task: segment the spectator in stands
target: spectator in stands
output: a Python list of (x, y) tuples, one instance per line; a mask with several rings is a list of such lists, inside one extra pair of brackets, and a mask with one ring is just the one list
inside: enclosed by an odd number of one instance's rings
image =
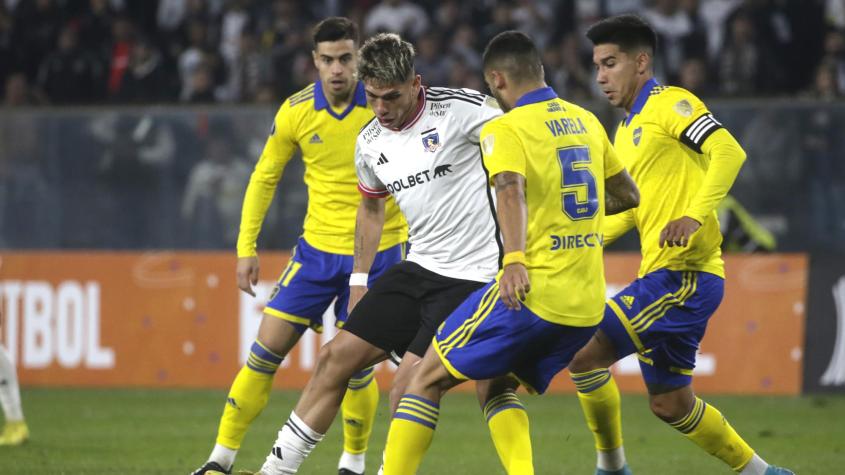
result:
[(115, 94), (115, 101), (133, 103), (166, 102), (176, 99), (175, 91), (177, 86), (176, 81), (166, 69), (160, 52), (156, 49), (155, 45), (145, 38), (141, 38), (134, 43), (130, 58), (129, 68), (125, 75), (120, 88)]
[[(805, 188), (810, 195), (805, 209), (810, 216), (812, 231), (816, 241), (830, 247), (840, 244), (845, 237), (845, 167), (838, 152), (843, 144), (837, 119), (831, 109), (826, 107), (820, 107), (809, 113), (809, 119), (801, 122), (801, 143), (803, 150), (804, 178), (802, 182), (808, 184)], [(837, 68), (834, 62), (827, 60), (817, 67), (813, 86), (807, 96), (827, 102), (842, 98), (841, 94), (837, 87)]]
[[(842, 30), (831, 29), (826, 33), (824, 43), (824, 51), (825, 55), (822, 61), (835, 70), (834, 78), (838, 95), (845, 95), (845, 37)], [(816, 79), (819, 79), (817, 74)]]
[(734, 16), (730, 25), (730, 35), (723, 52), (720, 54), (719, 67), (719, 76), (722, 93), (733, 96), (748, 96), (771, 91), (772, 85), (777, 79), (777, 71), (772, 59), (770, 47), (758, 41), (754, 24), (747, 14), (741, 12)]
[(204, 248), (229, 247), (234, 246), (237, 239), (243, 195), (252, 170), (243, 158), (235, 154), (232, 145), (232, 138), (220, 131), (210, 133), (206, 146), (205, 156), (191, 171), (183, 199), (181, 209), (183, 220), (195, 235), (191, 241)]
[(6, 107), (20, 107), (41, 105), (46, 103), (45, 98), (36, 91), (32, 90), (27, 82), (26, 75), (22, 72), (16, 72), (11, 74), (6, 78), (5, 85), (5, 90), (3, 104)]
[(201, 104), (214, 103), (217, 99), (212, 69), (206, 65), (199, 65), (191, 74), (189, 81), (189, 91), (188, 96), (183, 98), (184, 102), (195, 104)]
[(426, 84), (445, 84), (449, 76), (451, 67), (447, 59), (442, 53), (442, 46), (439, 39), (443, 34), (435, 32), (428, 32), (419, 39), (416, 46), (417, 50), (417, 55), (415, 59), (415, 70), (422, 75)]
[(111, 52), (108, 48), (112, 35), (112, 26), (114, 22), (115, 12), (112, 8), (108, 0), (89, 0), (88, 10), (80, 15), (76, 22), (78, 26), (79, 39), (80, 47), (97, 56), (99, 61), (105, 64), (108, 60)]
[(16, 48), (20, 48), (24, 53), (20, 56), (21, 62), (18, 66), (26, 73), (27, 77), (31, 79), (35, 77), (40, 63), (54, 47), (63, 21), (62, 13), (53, 0), (30, 0), (20, 2), (13, 11), (15, 24), (14, 35), (15, 33), (14, 43)]
[(110, 97), (114, 96), (120, 91), (124, 76), (129, 66), (131, 52), (134, 41), (134, 26), (128, 17), (121, 16), (116, 18), (112, 26), (112, 41), (110, 49), (109, 72), (107, 81), (107, 90)]
[(681, 9), (679, 0), (655, 0), (654, 5), (642, 12), (642, 16), (651, 24), (658, 36), (658, 40), (661, 46), (658, 50), (659, 58), (656, 62), (657, 76), (662, 76), (670, 83), (676, 83), (684, 55), (684, 43), (693, 32), (693, 23), (685, 11)]
[(105, 74), (104, 67), (97, 57), (88, 50), (80, 48), (77, 31), (73, 26), (68, 25), (63, 28), (60, 34), (56, 51), (49, 54), (41, 64), (37, 80), (37, 84), (53, 104), (73, 104), (99, 102), (104, 96), (104, 82)]
[(227, 95), (229, 100), (247, 102), (252, 102), (258, 94), (260, 89), (265, 85), (273, 82), (273, 64), (269, 55), (260, 49), (259, 37), (248, 27), (241, 32), (239, 44), (239, 51), (234, 60), (229, 66), (227, 82)]
[(681, 87), (688, 90), (700, 98), (705, 98), (709, 97), (715, 92), (711, 85), (710, 79), (708, 76), (707, 68), (704, 59), (692, 58), (684, 61), (681, 67), (678, 84)]
[(406, 38), (417, 39), (429, 28), (429, 19), (425, 10), (417, 4), (404, 0), (384, 0), (367, 13), (364, 23), (364, 31), (368, 35), (380, 32), (395, 32)]

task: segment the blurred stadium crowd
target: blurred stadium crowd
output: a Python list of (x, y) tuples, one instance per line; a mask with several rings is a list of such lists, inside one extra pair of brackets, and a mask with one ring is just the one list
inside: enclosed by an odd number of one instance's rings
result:
[(315, 79), (310, 56), (310, 29), (321, 17), (344, 14), (358, 21), (366, 35), (385, 30), (399, 32), (413, 40), (419, 51), (418, 67), (427, 83), (483, 89), (478, 69), (480, 50), (493, 35), (513, 27), (530, 33), (543, 48), (548, 82), (565, 97), (576, 101), (597, 96), (592, 75), (590, 47), (582, 34), (588, 25), (602, 17), (625, 12), (637, 12), (655, 26), (661, 41), (658, 76), (668, 83), (681, 85), (702, 96), (765, 96), (803, 93), (838, 97), (845, 91), (845, 0), (346, 0), (4, 0), (0, 5), (0, 77), (5, 86), (4, 103), (10, 105), (179, 102), (184, 103), (246, 102), (275, 103)]
[[(633, 11), (650, 21), (661, 36), (657, 75), (664, 83), (680, 85), (698, 94), (745, 148), (750, 156), (731, 193), (776, 238), (778, 250), (845, 249), (845, 134), (845, 40), (845, 0), (301, 0), (0, 0), (0, 84), (4, 85), (0, 119), (0, 248), (231, 249), (236, 239), (243, 193), (280, 101), (317, 78), (311, 58), (310, 27), (328, 15), (346, 15), (358, 21), (365, 35), (384, 30), (396, 31), (413, 40), (418, 50), (417, 67), (426, 84), (485, 89), (479, 72), (480, 50), (493, 35), (513, 27), (530, 33), (543, 48), (547, 80), (563, 98), (584, 104), (599, 116), (612, 136), (619, 115), (596, 90), (586, 27), (604, 16)], [(261, 235), (261, 247), (290, 248), (300, 232), (306, 199), (302, 162), (296, 159), (288, 165)]]

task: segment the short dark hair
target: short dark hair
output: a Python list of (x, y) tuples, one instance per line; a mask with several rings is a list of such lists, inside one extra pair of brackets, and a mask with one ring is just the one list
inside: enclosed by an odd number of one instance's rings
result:
[(358, 66), (359, 78), (363, 81), (371, 81), (381, 85), (393, 85), (403, 83), (411, 78), (415, 71), (414, 64), (415, 52), (413, 46), (395, 33), (380, 33), (368, 39), (359, 51), (359, 62)]
[(604, 19), (592, 25), (588, 30), (586, 35), (594, 45), (609, 44), (616, 44), (624, 51), (629, 52), (638, 48), (648, 48), (652, 54), (656, 51), (657, 43), (657, 37), (655, 31), (645, 20), (634, 14), (624, 14)]
[(323, 20), (316, 25), (313, 31), (312, 41), (315, 49), (318, 43), (323, 42), (332, 42), (342, 40), (352, 40), (357, 45), (359, 42), (359, 33), (357, 25), (349, 19), (344, 17), (330, 17)]
[(544, 75), (541, 56), (533, 40), (526, 34), (515, 30), (511, 30), (500, 33), (490, 40), (485, 49), (482, 57), (484, 71), (496, 68), (503, 70), (509, 77), (518, 82), (533, 80), (543, 80)]

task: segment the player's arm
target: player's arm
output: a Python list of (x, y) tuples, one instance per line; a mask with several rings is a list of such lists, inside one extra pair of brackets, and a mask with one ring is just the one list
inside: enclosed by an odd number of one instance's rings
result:
[(596, 129), (603, 135), (602, 141), (604, 148), (605, 194), (605, 217), (603, 222), (604, 245), (609, 245), (634, 227), (635, 223), (632, 209), (638, 206), (640, 197), (638, 188), (620, 160), (602, 125), (593, 116), (593, 121), (596, 125)]
[(350, 295), (348, 309), (350, 313), (354, 307), (367, 291), (368, 275), (377, 253), (385, 220), (385, 199), (390, 195), (366, 161), (366, 152), (356, 143), (356, 169), (359, 180), (358, 186), (362, 199), (357, 210), (354, 243), (353, 272), (350, 276)]
[(258, 283), (259, 265), (256, 247), (257, 240), (262, 224), (272, 200), (278, 183), (281, 178), (284, 167), (291, 158), (296, 147), (291, 124), (289, 107), (285, 103), (278, 112), (263, 151), (250, 178), (243, 201), (241, 221), (237, 244), (238, 260), (236, 270), (237, 285), (243, 291), (255, 297), (252, 287)]
[(611, 176), (605, 179), (605, 215), (608, 216), (614, 215), (638, 206), (640, 197), (638, 188), (629, 174), (624, 168), (622, 171)]
[(496, 174), (493, 178), (497, 199), (497, 215), (503, 239), (503, 244), (505, 255), (503, 262), (503, 273), (499, 280), (500, 294), (502, 301), (508, 308), (517, 310), (521, 308), (520, 301), (525, 299), (526, 295), (530, 290), (530, 284), (526, 267), (525, 256), (527, 225), (527, 207), (525, 199), (525, 177), (515, 172), (504, 171)]
[(745, 152), (736, 140), (706, 109), (702, 103), (692, 96), (690, 102), (696, 104), (695, 111), (692, 115), (693, 119), (687, 124), (675, 127), (674, 134), (689, 148), (708, 157), (709, 166), (702, 184), (683, 216), (668, 223), (660, 235), (659, 246), (687, 246), (692, 235), (725, 197), (733, 184), (746, 158)]

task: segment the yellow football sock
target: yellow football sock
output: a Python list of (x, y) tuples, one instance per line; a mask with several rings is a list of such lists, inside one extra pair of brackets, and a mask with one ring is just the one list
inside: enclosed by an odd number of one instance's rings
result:
[(405, 394), (399, 403), (390, 425), (385, 451), (384, 462), (384, 475), (415, 475), (425, 453), (431, 444), (439, 415), (439, 405), (424, 398), (410, 394)]
[(379, 398), (378, 386), (374, 380), (374, 368), (370, 367), (354, 376), (349, 382), (347, 391), (341, 405), (343, 422), (344, 444), (344, 451), (350, 454), (360, 454), (366, 452), (369, 438), (371, 434), (378, 404)]
[(710, 454), (715, 456), (723, 461), (736, 471), (740, 471), (753, 458), (754, 452), (751, 448), (738, 434), (717, 409), (696, 398), (693, 408), (689, 414), (680, 420), (669, 424), (681, 432), (689, 439)]
[(576, 386), (578, 396), (587, 424), (593, 433), (597, 450), (604, 451), (615, 449), (622, 446), (621, 403), (619, 391), (615, 382), (608, 369), (598, 369), (582, 373), (571, 373), (571, 377)]
[(509, 475), (533, 475), (532, 450), (529, 431), (529, 420), (524, 407), (514, 392), (506, 392), (487, 401), (483, 410), (494, 444), (502, 464)]
[(242, 367), (232, 384), (218, 430), (217, 443), (231, 449), (239, 449), (251, 422), (261, 413), (268, 401), (274, 375), (283, 358), (275, 354), (256, 341), (252, 346), (246, 365)]

